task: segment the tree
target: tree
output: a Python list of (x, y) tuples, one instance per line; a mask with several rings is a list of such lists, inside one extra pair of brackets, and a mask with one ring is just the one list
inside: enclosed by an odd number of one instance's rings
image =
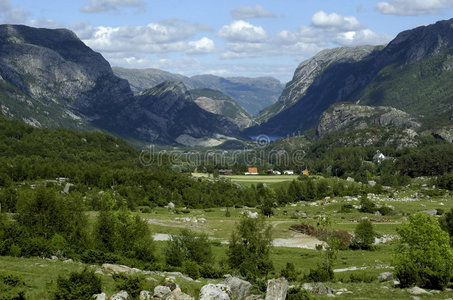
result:
[(207, 235), (196, 233), (187, 229), (183, 229), (179, 235), (171, 235), (169, 241), (164, 249), (164, 253), (167, 264), (174, 266), (182, 266), (185, 261), (192, 261), (201, 265), (204, 264), (209, 264), (213, 262), (213, 256), (210, 243)]
[(83, 299), (92, 299), (93, 294), (97, 294), (101, 292), (101, 279), (92, 271), (85, 269), (79, 273), (77, 272), (70, 273), (69, 278), (59, 276), (57, 280), (57, 287), (54, 295), (55, 299), (66, 299), (70, 300)]
[(373, 227), (372, 223), (367, 219), (365, 219), (360, 221), (355, 230), (354, 244), (354, 248), (355, 247), (366, 250), (374, 248), (373, 247), (374, 241), (376, 234)]
[(263, 218), (255, 218), (243, 217), (240, 222), (233, 231), (229, 243), (227, 252), (228, 258), (228, 262), (231, 268), (237, 270), (249, 280), (255, 281), (266, 276), (273, 269), (273, 265), (270, 259), (270, 252), (272, 244), (271, 231), (271, 226), (266, 223)]
[(446, 213), (443, 217), (439, 219), (440, 224), (442, 229), (448, 233), (450, 237), (451, 243), (453, 243), (452, 236), (453, 238), (453, 209), (450, 210), (450, 211)]
[(359, 211), (365, 213), (375, 213), (377, 210), (376, 204), (370, 200), (368, 199), (366, 195), (363, 195), (360, 200), (360, 207)]
[(398, 227), (397, 231), (400, 236), (400, 244), (397, 251), (394, 256), (395, 272), (396, 276), (399, 280), (402, 287), (416, 285), (427, 288), (444, 289), (450, 280), (453, 273), (453, 252), (450, 246), (450, 240), (448, 234), (441, 229), (437, 220), (433, 217), (423, 213), (419, 213), (410, 217), (409, 223), (405, 223)]

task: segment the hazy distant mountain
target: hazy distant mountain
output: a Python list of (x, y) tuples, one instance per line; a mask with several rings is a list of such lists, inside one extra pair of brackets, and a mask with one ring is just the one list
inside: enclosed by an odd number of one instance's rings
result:
[(248, 114), (252, 116), (256, 115), (262, 110), (268, 106), (276, 102), (284, 87), (282, 83), (276, 79), (271, 77), (247, 78), (249, 77), (233, 77), (225, 78), (213, 75), (200, 75), (189, 77), (171, 73), (156, 69), (129, 69), (113, 67), (113, 70), (117, 76), (128, 80), (134, 93), (138, 93), (142, 91), (150, 88), (164, 81), (180, 81), (189, 89), (202, 89), (206, 88), (220, 91), (234, 99)]
[(197, 89), (193, 90), (190, 90), (190, 95), (191, 94), (196, 104), (205, 110), (215, 114), (220, 115), (225, 117), (242, 129), (248, 127), (252, 124), (252, 120), (248, 114), (229, 96), (225, 95), (218, 91), (210, 89)]
[(134, 97), (127, 81), (114, 75), (109, 64), (103, 57), (86, 46), (73, 32), (63, 29), (52, 30), (48, 29), (40, 29), (19, 25), (0, 25), (0, 103), (3, 114), (10, 118), (20, 119), (37, 127), (68, 127), (82, 129), (104, 129), (128, 139), (138, 139), (142, 141), (163, 144), (173, 144), (178, 142), (178, 138), (183, 135), (185, 140), (191, 139), (215, 137), (219, 135), (234, 136), (239, 134), (238, 127), (223, 117), (205, 111), (196, 104), (182, 83), (167, 82)]
[(331, 104), (344, 101), (375, 106), (390, 106), (411, 114), (418, 118), (423, 125), (421, 129), (450, 125), (452, 120), (453, 94), (453, 19), (446, 21), (441, 21), (429, 26), (423, 26), (400, 33), (394, 40), (381, 50), (377, 50), (357, 61), (339, 61), (332, 64), (314, 79), (306, 91), (296, 103), (259, 126), (252, 127), (246, 130), (248, 135), (265, 134), (276, 136), (282, 136), (316, 127), (321, 115)]

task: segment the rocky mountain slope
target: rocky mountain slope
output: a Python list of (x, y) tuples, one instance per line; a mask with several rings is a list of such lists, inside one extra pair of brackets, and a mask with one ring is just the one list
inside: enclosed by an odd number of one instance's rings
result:
[(383, 49), (375, 51), (358, 61), (340, 61), (332, 64), (314, 80), (303, 96), (292, 106), (261, 125), (247, 129), (248, 135), (266, 134), (276, 136), (282, 136), (315, 127), (322, 113), (332, 104), (338, 102), (351, 102), (376, 106), (390, 106), (412, 114), (418, 117), (426, 129), (451, 124), (453, 88), (451, 84), (453, 77), (453, 69), (451, 65), (453, 54), (453, 19), (427, 26), (423, 26), (410, 30), (401, 33)]
[(252, 120), (248, 114), (229, 96), (225, 95), (218, 91), (209, 89), (197, 89), (193, 90), (190, 90), (190, 93), (194, 99), (195, 103), (201, 108), (205, 110), (214, 114), (220, 115), (225, 117), (240, 128), (244, 128), (248, 127), (252, 124)]
[(321, 137), (328, 133), (340, 130), (348, 130), (363, 129), (375, 126), (385, 127), (387, 126), (405, 129), (410, 129), (414, 130), (418, 129), (421, 125), (416, 118), (405, 112), (391, 107), (386, 107), (380, 106), (376, 107), (352, 104), (345, 103), (341, 103), (332, 106), (321, 115), (317, 128), (317, 134)]
[(116, 75), (120, 77), (128, 80), (134, 93), (138, 93), (150, 88), (164, 81), (178, 81), (183, 82), (188, 89), (202, 89), (206, 88), (220, 91), (234, 99), (248, 114), (253, 116), (258, 114), (261, 110), (276, 102), (284, 87), (281, 82), (274, 78), (270, 77), (251, 78), (245, 77), (233, 77), (225, 78), (213, 75), (200, 75), (189, 77), (171, 73), (156, 69), (127, 69), (115, 67), (113, 69)]
[(267, 120), (273, 116), (292, 106), (303, 96), (304, 96), (308, 88), (313, 84), (314, 80), (332, 64), (340, 62), (355, 62), (359, 61), (373, 52), (379, 50), (383, 46), (359, 46), (357, 47), (343, 47), (323, 50), (313, 57), (299, 64), (295, 72), (291, 81), (287, 83), (278, 101), (261, 112), (257, 119), (259, 123)]
[(222, 117), (206, 112), (198, 107), (182, 84), (176, 83), (165, 83), (134, 97), (127, 80), (116, 77), (109, 64), (103, 57), (86, 46), (73, 32), (63, 29), (40, 29), (19, 25), (0, 25), (0, 103), (3, 114), (10, 118), (21, 119), (36, 127), (66, 127), (92, 130), (97, 128), (110, 131), (127, 139), (139, 139), (140, 141), (167, 144), (177, 143), (178, 136), (185, 134), (193, 138), (212, 137), (219, 135), (238, 135), (239, 131), (236, 125)]

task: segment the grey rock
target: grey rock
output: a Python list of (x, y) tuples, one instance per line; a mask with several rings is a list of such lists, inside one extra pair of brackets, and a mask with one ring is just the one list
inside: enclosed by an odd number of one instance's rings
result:
[(129, 298), (129, 296), (127, 292), (125, 291), (121, 291), (115, 294), (110, 297), (110, 300), (124, 300)]
[(393, 273), (389, 272), (382, 272), (384, 273), (380, 273), (377, 277), (377, 281), (378, 280), (382, 282), (382, 281), (386, 281), (393, 280), (394, 276), (393, 277)]
[(251, 283), (247, 281), (240, 279), (240, 278), (227, 275), (225, 278), (223, 283), (228, 286), (234, 299), (244, 299), (249, 293), (252, 287)]
[(92, 296), (95, 300), (106, 300), (107, 298), (106, 294), (104, 293), (99, 293), (101, 294), (96, 294)]
[(437, 210), (435, 209), (431, 209), (422, 211), (424, 213), (432, 216), (436, 216), (437, 214)]
[(200, 293), (199, 300), (228, 300), (232, 299), (232, 296), (231, 291), (227, 285), (223, 284), (207, 284), (201, 288)]
[(143, 290), (143, 291), (140, 292), (139, 299), (142, 300), (151, 300), (153, 298), (153, 294), (152, 296), (151, 292)]
[(417, 286), (414, 286), (414, 287), (407, 289), (407, 292), (413, 295), (431, 295), (431, 293)]
[(319, 282), (315, 284), (314, 285), (311, 291), (312, 291), (312, 293), (318, 294), (333, 295), (333, 289), (325, 285), (321, 282)]
[[(159, 285), (154, 288), (154, 296), (157, 297), (162, 298), (166, 295), (170, 293), (172, 290), (169, 286), (165, 286)], [(174, 290), (176, 288), (175, 286)]]
[(244, 299), (247, 300), (264, 300), (264, 296), (262, 295), (251, 295), (249, 296), (248, 296)]
[(285, 278), (281, 277), (282, 278), (268, 280), (268, 281), (265, 300), (285, 300), (286, 298), (288, 287), (288, 282)]
[(368, 184), (370, 187), (374, 187), (376, 185), (376, 181), (372, 180), (370, 180), (369, 182), (368, 180)]
[(195, 300), (195, 298), (182, 292), (180, 288), (175, 288), (172, 292), (163, 298), (163, 300)]

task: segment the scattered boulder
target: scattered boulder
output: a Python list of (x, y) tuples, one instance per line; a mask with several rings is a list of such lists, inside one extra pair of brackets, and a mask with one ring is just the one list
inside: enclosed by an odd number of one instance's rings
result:
[(243, 280), (237, 277), (229, 276), (231, 275), (226, 275), (223, 283), (227, 286), (228, 286), (231, 292), (232, 297), (236, 299), (244, 299), (249, 293), (252, 286), (250, 282)]
[(413, 295), (431, 295), (431, 293), (417, 286), (414, 286), (414, 287), (407, 289), (407, 292)]
[(435, 209), (431, 209), (422, 211), (424, 213), (432, 216), (436, 216), (437, 214), (437, 210)]
[(130, 275), (132, 275), (139, 271), (138, 269), (127, 267), (129, 266), (122, 265), (110, 264), (106, 263), (102, 265), (102, 269), (111, 271), (115, 273), (124, 273)]
[(99, 294), (95, 294), (91, 297), (95, 300), (106, 300), (107, 298), (106, 294), (105, 293), (101, 293)]
[(333, 295), (333, 289), (325, 285), (321, 282), (319, 282), (315, 284), (312, 289), (311, 292), (317, 294), (324, 294), (330, 296), (328, 295)]
[(195, 298), (182, 292), (180, 288), (176, 288), (169, 294), (162, 299), (165, 300), (195, 300)]
[[(154, 288), (154, 296), (159, 298), (163, 298), (166, 295), (170, 293), (171, 293), (172, 289), (169, 286), (165, 286), (159, 285)], [(173, 291), (176, 287), (176, 285), (173, 289)]]
[(147, 291), (143, 290), (145, 291), (141, 291), (140, 294), (139, 299), (142, 300), (151, 300), (153, 298), (153, 294), (152, 296), (151, 292)]
[(125, 291), (121, 291), (116, 294), (112, 295), (110, 298), (110, 300), (124, 300), (129, 298), (129, 296), (127, 292)]
[(227, 285), (223, 284), (207, 284), (201, 288), (199, 300), (228, 300), (232, 299), (232, 294), (230, 289)]
[(71, 259), (67, 259), (62, 262), (64, 263), (73, 263), (73, 260)]
[(373, 187), (376, 185), (376, 181), (372, 180), (371, 180), (369, 181), (368, 182), (368, 186)]
[(380, 273), (377, 277), (377, 280), (382, 282), (385, 281), (393, 280), (394, 279), (393, 274), (394, 273), (388, 272), (382, 272), (384, 273)]
[(345, 179), (349, 182), (355, 182), (355, 179), (351, 177), (347, 177), (347, 179)]
[(165, 207), (169, 209), (174, 209), (175, 208), (175, 204), (173, 202), (169, 202)]
[(285, 300), (286, 298), (288, 287), (288, 282), (285, 278), (281, 277), (282, 278), (268, 280), (268, 281), (265, 300)]
[(251, 295), (249, 296), (248, 296), (244, 299), (247, 300), (264, 300), (264, 296), (262, 295)]

